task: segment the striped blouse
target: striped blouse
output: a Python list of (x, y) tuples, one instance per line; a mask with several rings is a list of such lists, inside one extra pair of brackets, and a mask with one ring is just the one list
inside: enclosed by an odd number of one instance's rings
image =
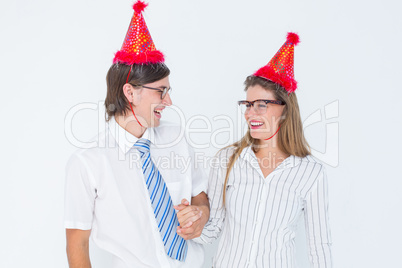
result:
[(311, 267), (318, 268), (330, 268), (332, 264), (331, 253), (331, 242), (328, 215), (327, 181), (323, 165), (311, 156), (302, 158), (294, 156), (287, 157), (274, 171), (264, 178), (255, 155), (250, 146), (245, 148), (236, 162), (230, 174), (227, 185), (225, 206), (222, 205), (222, 191), (226, 173), (226, 166), (233, 151), (233, 147), (221, 150), (215, 160), (210, 174), (208, 192), (211, 207), (210, 218), (198, 241), (204, 243), (210, 243), (222, 233), (217, 253), (213, 261), (213, 267), (253, 267), (290, 268), (297, 267), (294, 260), (295, 242), (294, 240), (299, 217), (304, 214)]

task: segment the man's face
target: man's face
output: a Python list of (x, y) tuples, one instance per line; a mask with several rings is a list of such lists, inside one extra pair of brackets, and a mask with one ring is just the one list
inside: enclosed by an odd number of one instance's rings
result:
[(133, 107), (135, 114), (140, 122), (144, 127), (155, 127), (159, 126), (162, 113), (166, 106), (172, 105), (172, 101), (168, 92), (162, 100), (161, 97), (163, 88), (170, 88), (169, 77), (167, 77), (152, 83), (144, 84), (143, 86), (154, 88), (161, 89), (161, 91), (145, 88), (134, 89), (134, 97), (133, 101), (134, 105)]

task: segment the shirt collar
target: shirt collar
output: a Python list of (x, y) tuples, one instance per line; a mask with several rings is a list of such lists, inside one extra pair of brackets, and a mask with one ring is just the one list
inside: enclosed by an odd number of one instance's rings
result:
[[(252, 146), (247, 146), (249, 147), (244, 148), (240, 155), (240, 159), (241, 158), (248, 162), (255, 168), (260, 169), (258, 161), (256, 156), (254, 152), (251, 147)], [(294, 167), (300, 164), (301, 158), (293, 155), (291, 155), (288, 157), (283, 161), (281, 163), (277, 168), (278, 169), (285, 169)]]
[[(111, 134), (116, 141), (121, 151), (125, 154), (129, 151), (138, 140), (140, 138), (138, 138), (127, 131), (123, 128), (116, 122), (115, 117), (111, 117), (108, 123), (109, 127), (109, 130)], [(155, 143), (155, 140), (154, 129), (152, 128), (147, 128), (141, 138), (147, 139), (151, 141), (151, 145)]]

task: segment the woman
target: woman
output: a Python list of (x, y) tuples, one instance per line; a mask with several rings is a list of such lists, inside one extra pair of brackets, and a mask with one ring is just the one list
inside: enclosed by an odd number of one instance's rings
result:
[(248, 132), (240, 141), (220, 151), (217, 156), (217, 160), (211, 171), (208, 193), (211, 207), (210, 219), (204, 229), (200, 239), (205, 243), (210, 243), (222, 233), (222, 235), (213, 267), (295, 267), (294, 255), (296, 226), (300, 216), (304, 214), (311, 267), (331, 267), (330, 233), (328, 224), (326, 175), (322, 164), (311, 156), (310, 149), (304, 137), (297, 99), (294, 91), (297, 86), (293, 73), (293, 55), (294, 47), (298, 42), (298, 36), (290, 32), (285, 43), (270, 62), (245, 80), (246, 101), (238, 101), (248, 124)]

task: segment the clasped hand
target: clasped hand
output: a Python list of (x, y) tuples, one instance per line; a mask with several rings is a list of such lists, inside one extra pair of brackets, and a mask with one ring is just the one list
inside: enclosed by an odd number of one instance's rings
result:
[(205, 225), (208, 220), (209, 216), (209, 207), (204, 206), (200, 206), (190, 205), (188, 200), (183, 199), (180, 205), (174, 206), (177, 211), (177, 216), (180, 224), (177, 228), (177, 233), (186, 240), (189, 240), (200, 236)]

